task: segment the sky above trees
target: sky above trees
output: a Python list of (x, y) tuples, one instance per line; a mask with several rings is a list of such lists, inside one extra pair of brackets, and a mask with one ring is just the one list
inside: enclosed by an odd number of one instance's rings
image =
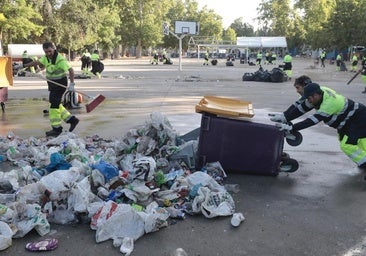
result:
[(234, 20), (238, 18), (242, 18), (243, 22), (250, 23), (255, 29), (257, 26), (257, 22), (253, 21), (253, 19), (257, 18), (258, 14), (256, 10), (262, 0), (251, 0), (247, 1), (239, 0), (197, 0), (200, 8), (206, 5), (210, 9), (212, 9), (223, 18), (223, 24), (224, 28), (228, 28), (232, 24)]

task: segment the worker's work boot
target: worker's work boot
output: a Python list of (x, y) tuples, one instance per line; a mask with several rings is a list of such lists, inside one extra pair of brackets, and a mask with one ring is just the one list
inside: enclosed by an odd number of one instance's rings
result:
[(69, 132), (72, 132), (75, 128), (79, 122), (79, 119), (74, 116), (73, 116), (66, 122), (70, 124)]
[(56, 137), (60, 135), (62, 133), (62, 129), (64, 128), (61, 127), (57, 127), (59, 128), (54, 128), (51, 130), (46, 132), (46, 136), (52, 137)]

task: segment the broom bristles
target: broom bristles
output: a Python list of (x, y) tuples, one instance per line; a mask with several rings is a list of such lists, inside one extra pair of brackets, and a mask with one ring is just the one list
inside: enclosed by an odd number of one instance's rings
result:
[(100, 94), (98, 95), (92, 100), (87, 104), (86, 105), (86, 109), (87, 113), (88, 113), (95, 109), (99, 104), (105, 100), (105, 97), (102, 95)]

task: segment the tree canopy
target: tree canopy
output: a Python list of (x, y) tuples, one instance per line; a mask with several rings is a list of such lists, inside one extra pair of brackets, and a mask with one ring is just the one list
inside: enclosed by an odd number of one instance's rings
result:
[[(353, 45), (364, 45), (366, 40), (366, 25), (363, 21), (366, 17), (366, 1), (362, 0), (262, 0), (257, 9), (258, 15), (256, 20), (260, 26), (255, 29), (252, 24), (245, 23), (241, 17), (236, 18), (228, 28), (223, 28), (221, 17), (206, 6), (200, 9), (197, 0), (102, 0), (98, 1), (88, 0), (1, 0), (0, 5), (0, 39), (4, 48), (11, 43), (41, 43), (47, 40), (52, 40), (60, 48), (69, 52), (80, 52), (84, 49), (98, 49), (105, 53), (111, 53), (114, 49), (119, 48), (124, 52), (131, 48), (136, 50), (136, 57), (140, 56), (154, 48), (177, 49), (177, 40), (172, 33), (164, 35), (162, 31), (162, 23), (168, 23), (172, 32), (175, 21), (193, 21), (199, 23), (199, 36), (210, 38), (216, 42), (234, 41), (237, 36), (286, 36), (289, 48), (295, 47), (343, 49)], [(187, 49), (190, 38), (186, 37), (183, 42), (183, 47)]]

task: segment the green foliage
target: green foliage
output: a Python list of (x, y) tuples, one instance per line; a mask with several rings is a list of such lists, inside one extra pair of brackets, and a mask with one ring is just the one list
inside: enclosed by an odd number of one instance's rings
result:
[(233, 42), (236, 43), (237, 34), (236, 33), (234, 29), (230, 27), (228, 29), (223, 32), (223, 41), (226, 42), (231, 42), (229, 43)]
[[(172, 33), (176, 21), (187, 21), (198, 22), (200, 26), (199, 37), (211, 42), (230, 41), (235, 41), (237, 36), (286, 36), (289, 48), (302, 47), (338, 49), (347, 48), (352, 45), (366, 45), (366, 23), (366, 0), (262, 0), (257, 9), (259, 28), (255, 31), (251, 24), (243, 22), (242, 18), (235, 19), (228, 29), (224, 30), (222, 24), (222, 18), (206, 6), (200, 9), (197, 0), (102, 0), (98, 1), (90, 0), (1, 0), (0, 5), (0, 39), (5, 47), (10, 43), (41, 43), (46, 40), (52, 40), (61, 48), (73, 52), (79, 52), (85, 48), (96, 48), (107, 53), (120, 46), (126, 49), (132, 47), (138, 48), (138, 56), (145, 50), (158, 47), (178, 49), (178, 39), (173, 35), (163, 35), (162, 30), (163, 21), (169, 23)], [(188, 49), (188, 42), (197, 37), (189, 35), (183, 39), (183, 48)]]
[(0, 39), (2, 38), (4, 40), (4, 44), (13, 43), (26, 43), (28, 38), (33, 35), (38, 36), (42, 34), (44, 27), (39, 24), (42, 20), (42, 16), (33, 9), (31, 4), (24, 0), (8, 1), (0, 1), (0, 9), (4, 18), (0, 19)]
[(244, 23), (242, 18), (238, 18), (234, 20), (234, 21), (230, 26), (231, 29), (233, 29), (238, 37), (249, 37), (254, 36), (254, 30), (253, 26), (247, 23)]

